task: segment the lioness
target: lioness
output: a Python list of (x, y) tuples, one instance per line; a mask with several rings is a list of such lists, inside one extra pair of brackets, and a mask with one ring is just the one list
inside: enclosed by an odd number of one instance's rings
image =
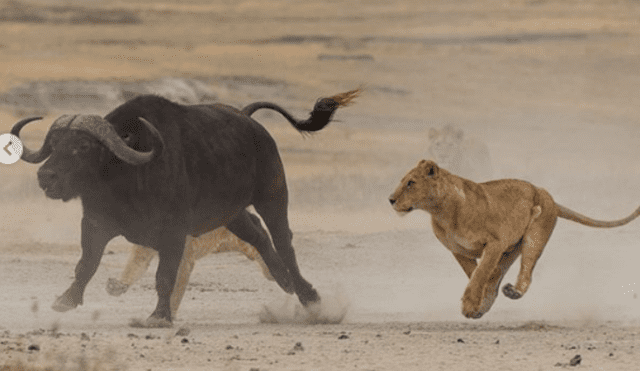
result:
[(400, 184), (388, 200), (398, 213), (407, 213), (415, 209), (425, 210), (432, 215), (432, 226), (436, 236), (453, 254), (470, 280), (462, 297), (462, 314), (468, 318), (479, 318), (490, 309), (497, 296), (500, 283), (507, 271), (518, 256), (522, 255), (521, 266), (516, 285), (506, 284), (503, 288), (504, 295), (512, 299), (518, 299), (525, 294), (530, 284), (534, 267), (551, 235), (558, 217), (570, 220), (592, 227), (617, 227), (628, 223), (640, 215), (640, 208), (626, 218), (614, 221), (599, 221), (586, 217), (556, 203), (548, 192), (525, 181), (510, 179), (496, 180), (478, 184), (452, 174), (432, 161), (423, 160), (404, 176)]
[[(200, 259), (209, 254), (233, 251), (243, 253), (248, 259), (256, 261), (261, 268), (264, 277), (270, 281), (274, 280), (256, 248), (238, 238), (225, 227), (221, 227), (195, 238), (187, 234), (185, 248), (179, 267), (173, 291), (170, 298), (170, 308), (172, 317), (175, 318), (179, 307), (185, 293), (190, 277), (195, 265), (195, 261)], [(158, 255), (157, 251), (141, 245), (133, 244), (130, 256), (124, 269), (121, 274), (120, 279), (109, 278), (106, 289), (111, 296), (118, 296), (124, 294), (132, 284), (138, 280), (148, 268), (152, 259)], [(254, 214), (249, 214), (251, 219), (255, 223), (260, 224), (260, 220)]]

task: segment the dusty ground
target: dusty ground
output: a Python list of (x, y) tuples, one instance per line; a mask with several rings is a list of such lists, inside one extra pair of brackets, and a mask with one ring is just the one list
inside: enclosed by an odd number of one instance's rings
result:
[[(596, 230), (560, 220), (535, 273), (531, 290), (517, 302), (500, 296), (491, 311), (479, 320), (465, 320), (460, 313), (460, 298), (467, 282), (462, 271), (430, 232), (428, 215), (395, 216), (386, 200), (399, 178), (426, 154), (426, 129), (455, 123), (490, 147), (496, 177), (524, 178), (548, 189), (558, 202), (590, 216), (608, 220), (626, 215), (640, 204), (640, 27), (640, 4), (636, 1), (502, 1), (498, 2), (308, 1), (98, 1), (60, 4), (44, 0), (34, 3), (2, 3), (0, 23), (0, 132), (7, 131), (18, 118), (37, 113), (46, 119), (25, 131), (26, 143), (38, 147), (48, 126), (59, 114), (80, 111), (105, 113), (131, 94), (152, 90), (185, 102), (220, 101), (238, 106), (257, 100), (274, 100), (303, 117), (317, 98), (364, 85), (366, 91), (357, 104), (339, 112), (330, 128), (305, 140), (276, 115), (255, 115), (273, 134), (283, 153), (291, 194), (291, 224), (302, 273), (336, 304), (350, 303), (347, 318), (339, 325), (260, 324), (258, 316), (264, 304), (294, 303), (272, 283), (264, 280), (256, 265), (233, 253), (207, 257), (198, 263), (174, 327), (170, 330), (151, 330), (128, 327), (131, 320), (145, 318), (156, 305), (152, 271), (124, 296), (112, 298), (103, 291), (108, 278), (117, 276), (127, 260), (128, 244), (123, 240), (113, 240), (86, 294), (83, 307), (61, 315), (48, 307), (69, 285), (79, 253), (80, 206), (76, 200), (67, 204), (46, 200), (34, 181), (36, 166), (22, 163), (0, 167), (0, 366), (18, 363), (59, 369), (196, 370), (547, 370), (565, 367), (588, 370), (637, 370), (640, 363), (639, 222), (615, 230)], [(504, 282), (513, 282), (517, 271), (513, 268)], [(577, 354), (582, 358), (577, 366), (568, 365)]]

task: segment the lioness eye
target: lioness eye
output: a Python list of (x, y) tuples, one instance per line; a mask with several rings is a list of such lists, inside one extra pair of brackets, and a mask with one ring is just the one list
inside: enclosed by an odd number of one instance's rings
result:
[(410, 187), (415, 184), (415, 181), (411, 180), (410, 179), (407, 183), (407, 187)]

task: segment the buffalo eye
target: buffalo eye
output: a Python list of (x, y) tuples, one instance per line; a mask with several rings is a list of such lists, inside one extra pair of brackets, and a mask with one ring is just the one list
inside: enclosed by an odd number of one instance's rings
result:
[(51, 134), (50, 132), (49, 145), (52, 147), (56, 147), (59, 141), (60, 137), (57, 132), (52, 132)]
[(74, 154), (83, 153), (84, 153), (88, 152), (91, 148), (92, 146), (90, 142), (86, 141), (81, 141), (77, 146), (75, 150), (74, 149)]

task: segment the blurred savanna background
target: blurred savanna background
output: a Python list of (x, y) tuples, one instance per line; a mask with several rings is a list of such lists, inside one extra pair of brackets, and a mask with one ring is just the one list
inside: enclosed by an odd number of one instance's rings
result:
[[(254, 101), (274, 101), (300, 117), (306, 117), (317, 99), (361, 87), (362, 93), (354, 105), (338, 110), (330, 127), (304, 138), (275, 112), (258, 112), (253, 116), (273, 134), (283, 156), (290, 194), (290, 218), (298, 258), (304, 274), (318, 287), (340, 286), (352, 302), (347, 323), (444, 320), (465, 322), (459, 304), (467, 279), (451, 255), (432, 235), (428, 214), (418, 212), (400, 219), (390, 208), (387, 199), (401, 177), (423, 157), (468, 169), (491, 169), (460, 174), (478, 181), (500, 178), (522, 178), (548, 190), (560, 204), (597, 219), (618, 219), (640, 206), (640, 3), (636, 0), (604, 1), (539, 0), (471, 1), (418, 1), (362, 0), (355, 1), (241, 0), (206, 1), (112, 0), (61, 1), (31, 0), (0, 2), (0, 132), (8, 132), (18, 119), (40, 115), (44, 119), (23, 129), (23, 139), (29, 147), (38, 149), (50, 124), (60, 115), (79, 112), (104, 114), (134, 96), (151, 92), (185, 104), (221, 102), (240, 108)], [(48, 306), (67, 285), (79, 253), (81, 204), (46, 200), (36, 181), (36, 164), (0, 165), (0, 242), (3, 319), (0, 328), (29, 328), (18, 320), (34, 299), (42, 300), (40, 321), (55, 320), (68, 327), (101, 326), (77, 313), (108, 307), (113, 317), (102, 317), (107, 324), (124, 326), (127, 316), (150, 313), (155, 303), (152, 273), (147, 274), (137, 297), (110, 298), (102, 290), (107, 277), (116, 276), (125, 263), (129, 244), (121, 238), (113, 241), (99, 271), (89, 287), (84, 307), (64, 315), (52, 314)], [(534, 274), (534, 281), (527, 295), (516, 302), (501, 296), (482, 321), (520, 320), (637, 321), (640, 306), (635, 283), (640, 281), (640, 221), (613, 230), (597, 230), (560, 220)], [(193, 290), (203, 289), (181, 308), (181, 319), (195, 323), (252, 321), (260, 305), (281, 293), (241, 256), (220, 255), (199, 261), (192, 278)], [(513, 282), (519, 266), (516, 262), (504, 282)], [(231, 292), (216, 288), (221, 283), (239, 286)], [(233, 275), (239, 265), (248, 273)], [(215, 314), (204, 310), (215, 304)]]

